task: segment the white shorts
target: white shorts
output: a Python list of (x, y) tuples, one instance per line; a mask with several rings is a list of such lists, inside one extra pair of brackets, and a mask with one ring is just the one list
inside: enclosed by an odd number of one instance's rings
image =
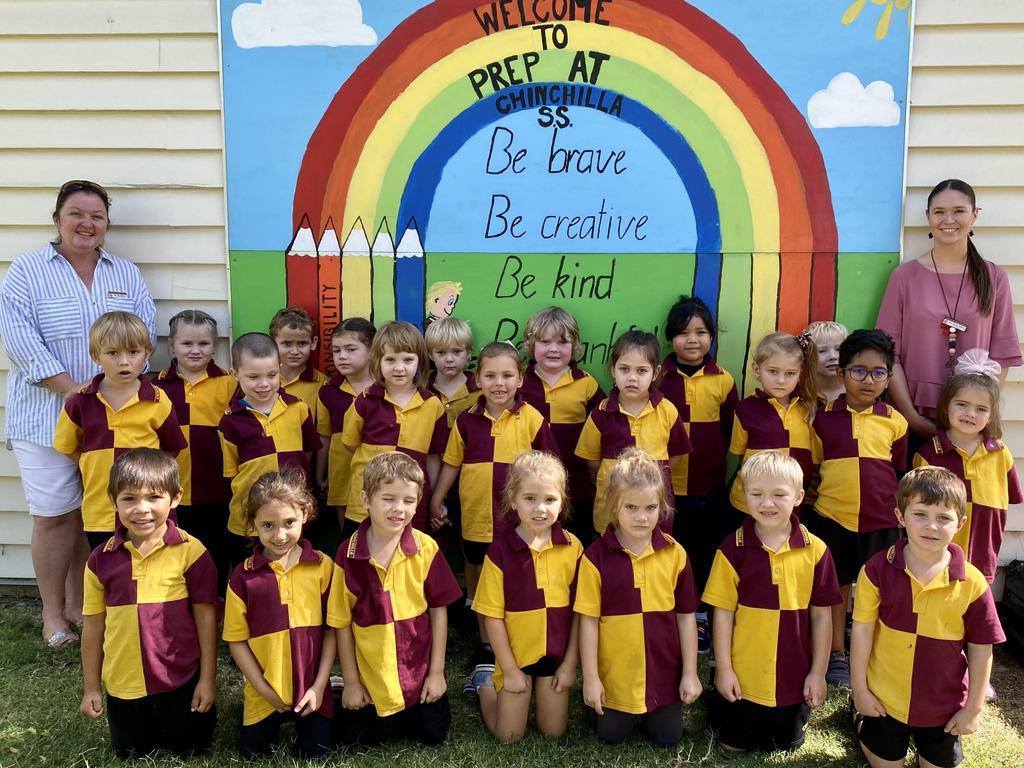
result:
[(78, 464), (69, 457), (48, 446), (42, 446), (22, 440), (10, 440), (19, 468), (30, 515), (44, 517), (59, 517), (81, 507), (83, 496), (83, 486)]

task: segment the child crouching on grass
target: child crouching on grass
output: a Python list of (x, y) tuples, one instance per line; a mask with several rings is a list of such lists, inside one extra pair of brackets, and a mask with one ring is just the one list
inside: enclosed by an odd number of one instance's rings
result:
[(472, 608), (484, 619), (496, 660), (490, 680), (477, 687), (483, 721), (498, 740), (508, 744), (522, 739), (526, 729), (532, 692), (536, 693), (536, 720), (538, 730), (547, 737), (560, 738), (567, 729), (569, 691), (575, 682), (578, 656), (577, 623), (572, 611), (572, 599), (582, 547), (578, 539), (559, 525), (568, 507), (568, 473), (558, 458), (539, 450), (520, 455), (510, 466), (501, 505), (512, 526), (497, 532), (485, 558)]
[(716, 657), (715, 686), (709, 697), (708, 723), (724, 750), (793, 750), (802, 745), (811, 707), (820, 705), (826, 698), (825, 676), (831, 644), (831, 606), (842, 601), (831, 555), (821, 540), (809, 533), (792, 514), (803, 498), (804, 475), (800, 465), (793, 457), (771, 450), (755, 454), (744, 463), (738, 475), (745, 494), (746, 518), (741, 528), (723, 542), (716, 554), (703, 600), (714, 608), (713, 637)]
[(586, 550), (580, 564), (574, 611), (579, 614), (580, 655), (583, 667), (584, 703), (590, 708), (589, 719), (599, 739), (610, 744), (622, 743), (639, 723), (650, 741), (659, 746), (674, 746), (683, 733), (683, 706), (696, 700), (702, 690), (697, 673), (696, 595), (689, 560), (684, 550), (658, 526), (671, 514), (661, 465), (638, 448), (624, 450), (611, 472), (605, 502), (611, 511), (612, 524)]
[(856, 588), (851, 645), (851, 670), (855, 727), (865, 757), (873, 768), (904, 765), (910, 739), (914, 740), (920, 766), (956, 767), (963, 759), (961, 737), (977, 730), (992, 667), (992, 645), (1005, 640), (989, 585), (981, 572), (967, 560), (953, 539), (966, 522), (966, 490), (962, 481), (946, 468), (927, 466), (911, 470), (898, 484), (896, 517), (907, 536), (871, 558), (860, 572)]
[(81, 646), (84, 690), (80, 711), (94, 720), (103, 714), (101, 679), (107, 693), (106, 708), (113, 752), (120, 758), (141, 757), (163, 746), (182, 758), (202, 752), (210, 746), (215, 723), (217, 629), (216, 624), (217, 580), (215, 564), (203, 545), (167, 519), (182, 497), (177, 464), (173, 457), (157, 449), (137, 448), (120, 455), (111, 469), (108, 492), (118, 518), (114, 535), (90, 554), (84, 576), (84, 622)]
[(301, 758), (321, 758), (331, 747), (334, 700), (328, 683), (336, 653), (334, 632), (325, 631), (324, 605), (330, 589), (333, 561), (301, 537), (304, 526), (312, 520), (317, 507), (301, 471), (293, 468), (264, 474), (250, 487), (244, 511), (246, 525), (260, 541), (253, 554), (235, 569), (228, 586), (223, 635), (236, 664), (246, 679), (240, 749), (244, 758), (270, 755), (282, 723), (294, 720), (296, 727), (296, 755)]
[(328, 624), (335, 629), (345, 687), (341, 700), (346, 711), (338, 714), (337, 735), (341, 744), (373, 746), (397, 738), (409, 738), (429, 746), (444, 742), (451, 722), (445, 675), (445, 654), (447, 634), (447, 605), (464, 596), (434, 539), (410, 526), (424, 491), (425, 474), (415, 459), (394, 451), (371, 457), (361, 474), (362, 486), (360, 505), (369, 514), (337, 552), (328, 606)]

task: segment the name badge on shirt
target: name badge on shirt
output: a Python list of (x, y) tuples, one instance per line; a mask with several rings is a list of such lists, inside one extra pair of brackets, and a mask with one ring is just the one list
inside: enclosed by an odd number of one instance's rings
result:
[(128, 293), (123, 291), (109, 290), (107, 292), (107, 299), (118, 298), (128, 298)]

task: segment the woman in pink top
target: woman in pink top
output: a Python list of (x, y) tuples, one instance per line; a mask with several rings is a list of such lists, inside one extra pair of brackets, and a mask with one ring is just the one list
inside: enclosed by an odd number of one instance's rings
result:
[(1000, 385), (1005, 378), (1008, 368), (1023, 363), (1013, 316), (1013, 303), (1006, 271), (982, 258), (974, 244), (972, 228), (979, 213), (973, 188), (962, 180), (948, 179), (935, 186), (928, 197), (926, 210), (933, 247), (923, 255), (898, 267), (891, 275), (878, 316), (877, 327), (887, 332), (895, 341), (897, 360), (889, 386), (892, 400), (921, 441), (937, 434), (934, 419), (941, 389), (952, 372), (956, 358), (968, 349), (983, 348), (1002, 368)]

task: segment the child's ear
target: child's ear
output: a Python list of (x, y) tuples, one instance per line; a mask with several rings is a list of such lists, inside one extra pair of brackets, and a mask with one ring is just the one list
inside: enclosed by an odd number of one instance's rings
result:
[(899, 527), (906, 528), (903, 516), (901, 511), (897, 506), (894, 510), (897, 521)]
[(963, 528), (965, 524), (967, 519), (966, 514), (962, 516), (958, 516), (958, 521), (956, 531), (959, 532)]
[(799, 506), (803, 502), (805, 495), (805, 491), (802, 489), (798, 489), (795, 500), (794, 507)]
[(183, 495), (183, 489), (179, 488), (177, 492), (171, 499), (170, 505), (170, 509), (175, 509), (179, 505)]
[(360, 490), (360, 502), (364, 509), (368, 509), (370, 504), (370, 497), (366, 494), (365, 490)]
[(315, 351), (317, 349), (319, 342), (319, 336), (314, 334), (311, 338), (311, 351)]

